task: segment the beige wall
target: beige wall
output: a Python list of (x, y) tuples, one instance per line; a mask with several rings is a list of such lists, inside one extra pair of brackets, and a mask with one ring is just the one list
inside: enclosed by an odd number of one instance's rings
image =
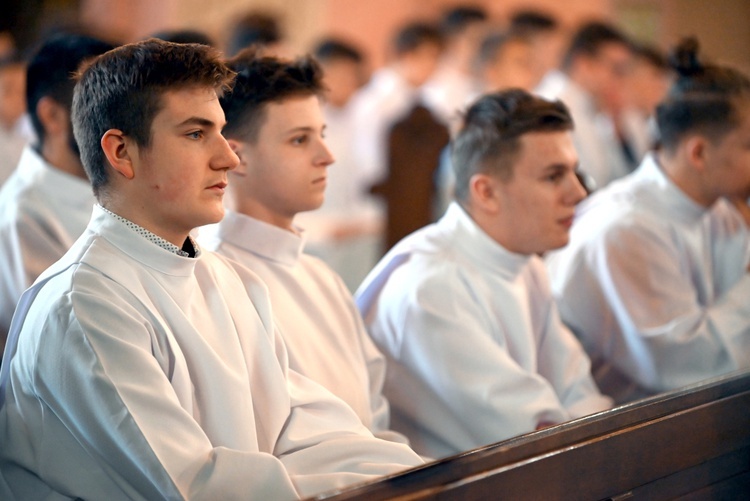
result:
[[(201, 0), (82, 0), (82, 17), (124, 41), (136, 40), (161, 29), (186, 27), (202, 29), (223, 45), (233, 20), (249, 9), (259, 8), (282, 15), (291, 47), (298, 53), (306, 51), (315, 40), (326, 33), (344, 36), (359, 44), (370, 56), (374, 66), (381, 64), (385, 58), (387, 42), (396, 26), (412, 18), (436, 19), (444, 8), (459, 3), (454, 0), (224, 0), (213, 2)], [(474, 4), (484, 5), (496, 20), (501, 21), (517, 8), (536, 7), (557, 15), (564, 25), (571, 27), (585, 19), (597, 17), (615, 20), (636, 37), (656, 42), (664, 48), (671, 46), (683, 35), (697, 34), (703, 44), (707, 55), (718, 61), (735, 65), (750, 71), (750, 1), (746, 0), (472, 0)]]

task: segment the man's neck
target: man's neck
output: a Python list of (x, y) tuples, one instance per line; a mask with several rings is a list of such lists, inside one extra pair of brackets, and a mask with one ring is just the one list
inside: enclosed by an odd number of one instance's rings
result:
[(667, 178), (681, 191), (689, 198), (696, 203), (704, 207), (709, 207), (715, 203), (718, 197), (708, 192), (704, 182), (679, 154), (671, 154), (662, 151), (657, 153), (655, 156), (657, 164)]
[(244, 198), (234, 202), (231, 207), (234, 212), (239, 213), (263, 222), (291, 232), (297, 234), (293, 224), (295, 214), (289, 215), (281, 214), (268, 208), (264, 205), (257, 203), (254, 199)]
[(65, 146), (56, 145), (46, 140), (39, 152), (46, 162), (53, 167), (61, 171), (84, 180), (89, 180), (77, 154)]

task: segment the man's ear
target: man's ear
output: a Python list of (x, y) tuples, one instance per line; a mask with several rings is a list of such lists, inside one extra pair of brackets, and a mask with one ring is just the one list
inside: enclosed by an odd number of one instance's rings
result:
[(709, 146), (707, 138), (699, 135), (693, 135), (686, 140), (683, 147), (685, 155), (692, 166), (699, 172), (705, 172), (707, 161), (708, 146)]
[(245, 151), (245, 142), (234, 139), (227, 138), (228, 143), (233, 152), (237, 155), (239, 159), (239, 163), (237, 167), (233, 170), (231, 172), (237, 175), (243, 176), (246, 175), (248, 167), (247, 162), (247, 158), (248, 156)]
[(500, 181), (484, 173), (477, 173), (472, 176), (469, 181), (469, 197), (473, 206), (489, 213), (497, 213), (500, 209), (500, 202), (497, 191), (498, 185)]
[(117, 129), (109, 129), (103, 136), (100, 143), (104, 153), (109, 163), (115, 171), (127, 179), (132, 179), (135, 175), (133, 163), (131, 156), (135, 154), (135, 145), (125, 137), (124, 133)]
[(36, 114), (44, 129), (47, 135), (57, 135), (62, 131), (68, 129), (69, 123), (69, 114), (64, 107), (49, 96), (44, 96), (37, 102), (36, 109)]

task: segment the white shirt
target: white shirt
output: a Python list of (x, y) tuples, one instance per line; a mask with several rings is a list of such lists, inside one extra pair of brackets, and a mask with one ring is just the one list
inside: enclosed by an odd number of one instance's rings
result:
[(611, 117), (598, 111), (591, 96), (583, 89), (561, 72), (550, 72), (541, 83), (537, 91), (543, 98), (560, 100), (567, 106), (574, 122), (573, 139), (579, 158), (579, 169), (593, 178), (597, 188), (602, 188), (614, 180), (629, 173), (628, 164), (624, 157)]
[(89, 181), (64, 172), (50, 165), (31, 147), (26, 147), (17, 168), (0, 190), (0, 349), (4, 343), (17, 302), (21, 295), (45, 269), (61, 257), (83, 232), (90, 218), (95, 199)]
[(579, 205), (569, 245), (548, 258), (552, 288), (559, 305), (562, 318), (578, 336), (591, 357), (595, 376), (602, 391), (623, 402), (690, 384), (737, 369), (750, 368), (750, 277), (747, 272), (749, 241), (748, 230), (739, 214), (725, 200), (719, 200), (709, 209), (697, 205), (665, 176), (652, 157), (648, 155), (637, 171)]
[(462, 115), (470, 105), (480, 94), (477, 90), (478, 85), (473, 77), (458, 70), (451, 64), (443, 64), (423, 86), (424, 99), (429, 108), (433, 110), (443, 123), (448, 124), (451, 131), (455, 131), (459, 127)]
[(422, 462), (407, 446), (375, 439), (346, 405), (315, 383), (288, 368), (285, 349), (273, 323), (265, 285), (247, 270), (235, 271), (222, 257), (204, 251), (193, 258), (181, 257), (153, 244), (96, 206), (89, 227), (73, 247), (24, 294), (12, 327), (0, 380), (0, 468), (16, 499), (82, 498), (87, 499), (292, 499), (374, 478)]
[(386, 368), (384, 358), (368, 336), (350, 293), (337, 275), (319, 259), (302, 253), (306, 242), (302, 236), (239, 213), (227, 211), (223, 220), (200, 234), (206, 248), (213, 250), (257, 274), (268, 287), (275, 319), (287, 347), (290, 367), (322, 385), (350, 405), (367, 427), (378, 437), (407, 443), (406, 438), (389, 430), (389, 406), (382, 394)]
[(443, 457), (534, 430), (543, 423), (556, 423), (608, 408), (612, 401), (600, 395), (591, 378), (589, 360), (571, 333), (561, 324), (549, 290), (544, 266), (538, 257), (510, 253), (484, 233), (456, 203), (452, 203), (441, 220), (418, 231), (401, 241), (385, 256), (357, 292), (357, 302), (372, 337), (388, 357), (386, 395), (391, 402), (393, 427), (407, 436), (417, 452), (432, 457)]
[(18, 132), (16, 127), (9, 130), (0, 125), (0, 187), (9, 178), (19, 161), (26, 144), (26, 139)]

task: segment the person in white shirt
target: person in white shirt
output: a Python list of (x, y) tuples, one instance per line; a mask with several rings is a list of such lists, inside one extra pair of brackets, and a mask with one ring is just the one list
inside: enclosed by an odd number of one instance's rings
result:
[(423, 463), (407, 446), (374, 438), (349, 407), (319, 385), (288, 368), (286, 350), (274, 324), (265, 286), (250, 271), (236, 270), (221, 256), (201, 250), (189, 235), (195, 227), (219, 221), (224, 214), (223, 199), (228, 174), (239, 162), (221, 133), (226, 121), (217, 96), (231, 85), (233, 74), (221, 61), (220, 52), (199, 44), (176, 44), (153, 39), (107, 51), (81, 73), (72, 103), (74, 132), (98, 202), (88, 227), (65, 256), (46, 271), (21, 299), (11, 330), (0, 377), (0, 496), (4, 499), (297, 499)]
[(591, 377), (589, 360), (579, 343), (561, 322), (549, 288), (546, 272), (539, 254), (566, 245), (575, 207), (585, 193), (575, 174), (577, 159), (571, 136), (572, 121), (562, 102), (549, 102), (517, 89), (483, 96), (470, 107), (451, 149), (456, 177), (455, 200), (441, 220), (406, 237), (385, 256), (357, 291), (356, 300), (371, 335), (388, 359), (385, 393), (391, 403), (393, 427), (406, 435), (417, 452), (432, 457), (451, 455), (611, 407), (611, 400), (601, 395)]
[(352, 99), (354, 127), (354, 136), (353, 143), (355, 154), (359, 160), (359, 183), (363, 192), (369, 192), (373, 186), (384, 181), (388, 175), (388, 134), (394, 124), (408, 115), (417, 104), (424, 104), (422, 87), (436, 69), (443, 47), (443, 39), (439, 30), (431, 24), (422, 22), (412, 22), (401, 27), (395, 35), (392, 44), (392, 58), (388, 65), (375, 71), (370, 80)]
[(597, 22), (582, 25), (572, 38), (562, 63), (562, 71), (548, 73), (535, 91), (546, 99), (558, 99), (564, 102), (569, 109), (575, 123), (574, 140), (580, 159), (580, 170), (593, 182), (587, 187), (591, 190), (604, 187), (610, 182), (629, 173), (627, 161), (622, 153), (620, 143), (612, 116), (612, 102), (620, 102), (632, 60), (631, 43), (625, 35), (609, 24)]
[(745, 75), (726, 67), (704, 66), (697, 59), (695, 42), (687, 41), (678, 48), (675, 59), (678, 78), (666, 98), (657, 108), (656, 118), (662, 147), (646, 157), (638, 170), (580, 205), (567, 247), (549, 257), (552, 289), (560, 305), (561, 316), (579, 338), (590, 355), (595, 378), (604, 392), (623, 402), (677, 388), (735, 370), (750, 368), (750, 277), (748, 273), (750, 172), (750, 81)]
[(440, 21), (440, 27), (445, 43), (445, 48), (442, 54), (436, 71), (424, 85), (425, 102), (441, 121), (453, 131), (459, 126), (461, 114), (467, 106), (474, 89), (474, 60), (489, 23), (489, 16), (485, 9), (475, 5), (460, 4), (451, 7), (444, 12)]
[(324, 141), (325, 124), (320, 101), (323, 92), (322, 71), (314, 60), (307, 58), (292, 61), (258, 57), (253, 51), (244, 51), (227, 63), (238, 75), (234, 89), (220, 100), (228, 121), (223, 133), (240, 160), (240, 166), (230, 174), (230, 209), (216, 227), (200, 230), (204, 246), (257, 273), (268, 287), (275, 318), (286, 344), (291, 368), (321, 384), (347, 403), (375, 435), (404, 442), (405, 438), (389, 430), (389, 406), (381, 393), (386, 370), (384, 358), (368, 336), (350, 293), (337, 275), (318, 258), (304, 254), (305, 236), (303, 230), (293, 223), (297, 213), (318, 208), (323, 202), (329, 166), (334, 160)]
[(10, 175), (17, 164), (27, 140), (24, 134), (23, 128), (26, 105), (25, 94), (26, 64), (17, 53), (12, 53), (0, 56), (0, 187)]
[(566, 41), (566, 34), (559, 20), (550, 13), (532, 8), (523, 8), (514, 12), (510, 17), (509, 31), (522, 36), (531, 42), (533, 48), (530, 63), (533, 69), (534, 81), (533, 87), (537, 87), (547, 73), (554, 71), (559, 67)]
[(95, 199), (79, 157), (79, 152), (74, 140), (70, 118), (74, 82), (71, 75), (82, 61), (106, 52), (112, 45), (87, 36), (63, 33), (46, 40), (32, 58), (27, 69), (27, 108), (38, 139), (37, 144), (26, 146), (18, 165), (0, 190), (0, 350), (4, 346), (13, 313), (21, 295), (45, 269), (61, 257), (86, 228)]

